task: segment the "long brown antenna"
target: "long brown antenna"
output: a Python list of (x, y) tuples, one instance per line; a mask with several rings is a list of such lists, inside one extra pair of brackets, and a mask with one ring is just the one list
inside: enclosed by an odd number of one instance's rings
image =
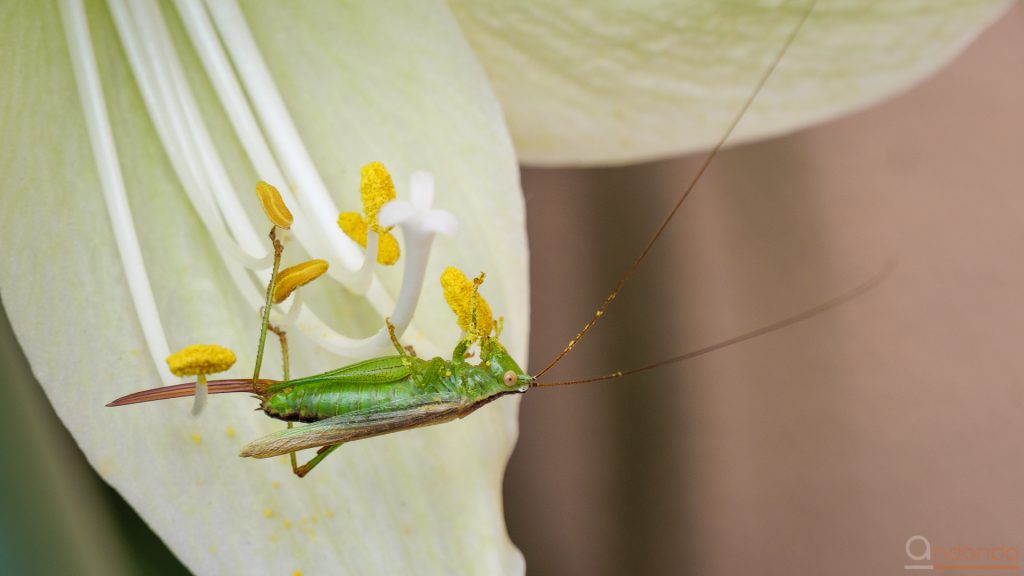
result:
[(858, 286), (847, 292), (799, 313), (742, 334), (681, 355), (637, 368), (584, 379), (535, 384), (534, 387), (552, 387), (605, 381), (649, 370), (684, 361), (780, 330), (815, 317), (851, 301), (874, 288), (887, 278), (896, 265), (889, 261), (883, 269)]
[(616, 286), (591, 318), (561, 352), (534, 377), (539, 378), (564, 358), (582, 339), (587, 332), (597, 323), (642, 262), (687, 198), (694, 189), (711, 163), (733, 132), (781, 61), (816, 5), (817, 0), (812, 0), (805, 9), (796, 25), (730, 124), (725, 132), (705, 159), (693, 179), (637, 257), (622, 276)]

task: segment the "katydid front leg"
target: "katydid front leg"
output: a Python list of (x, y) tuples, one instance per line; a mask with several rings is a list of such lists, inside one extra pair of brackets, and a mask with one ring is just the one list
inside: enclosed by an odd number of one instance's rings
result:
[(409, 356), (416, 357), (417, 355), (414, 349), (411, 345), (403, 346), (400, 342), (396, 334), (396, 330), (394, 326), (390, 321), (390, 318), (385, 318), (385, 321), (389, 336), (394, 347), (401, 356)]

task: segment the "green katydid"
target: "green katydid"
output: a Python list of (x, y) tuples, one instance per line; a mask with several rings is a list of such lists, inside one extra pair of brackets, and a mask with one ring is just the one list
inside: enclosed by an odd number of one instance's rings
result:
[[(274, 230), (290, 226), (290, 214), (273, 188), (262, 184), (257, 189), (269, 218), (275, 223), (270, 235), (274, 248), (274, 264), (267, 291), (255, 370), (252, 379), (235, 379), (206, 382), (204, 374), (213, 371), (207, 358), (186, 358), (182, 373), (197, 374), (198, 382), (157, 388), (123, 396), (108, 405), (116, 406), (195, 395), (197, 411), (208, 394), (244, 392), (255, 395), (267, 416), (287, 422), (289, 427), (258, 439), (243, 448), (241, 456), (263, 458), (291, 454), (294, 474), (302, 477), (345, 442), (451, 421), (468, 415), (482, 406), (505, 395), (525, 393), (531, 388), (583, 383), (611, 379), (681, 361), (778, 330), (830, 310), (868, 290), (881, 280), (881, 274), (851, 291), (791, 317), (701, 349), (646, 366), (588, 379), (560, 382), (539, 382), (540, 378), (571, 351), (602, 316), (654, 245), (742, 118), (800, 30), (815, 5), (811, 2), (719, 141), (649, 241), (590, 320), (552, 361), (534, 376), (524, 371), (501, 344), (487, 304), (478, 294), (483, 275), (471, 282), (457, 270), (449, 269), (442, 278), (448, 298), (466, 335), (456, 345), (450, 359), (436, 357), (425, 361), (408, 352), (399, 341), (390, 322), (385, 321), (397, 354), (364, 360), (319, 375), (290, 379), (287, 366), (287, 339), (269, 322), (271, 306), (292, 290), (325, 271), (311, 262), (279, 273), (281, 247)], [(278, 332), (286, 356), (283, 381), (260, 379), (259, 374), (267, 330)], [(317, 455), (300, 467), (295, 461), (296, 451), (318, 447)], [(468, 351), (477, 347), (478, 362), (470, 362)], [(296, 422), (307, 424), (292, 428)], [(363, 227), (363, 245), (367, 233)]]

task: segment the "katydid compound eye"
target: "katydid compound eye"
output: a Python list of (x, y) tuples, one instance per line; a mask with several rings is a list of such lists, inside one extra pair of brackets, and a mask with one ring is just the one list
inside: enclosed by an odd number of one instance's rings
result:
[(503, 377), (504, 384), (509, 387), (515, 386), (518, 380), (518, 377), (516, 373), (512, 371), (507, 371)]

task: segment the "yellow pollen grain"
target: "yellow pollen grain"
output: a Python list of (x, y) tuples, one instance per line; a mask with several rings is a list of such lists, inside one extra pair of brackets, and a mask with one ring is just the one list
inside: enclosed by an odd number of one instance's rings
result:
[(266, 518), (271, 518), (273, 515), (273, 510), (269, 508), (265, 508), (263, 511), (263, 516)]
[(228, 426), (225, 431), (227, 437), (230, 438), (234, 438), (236, 434), (236, 432), (234, 428), (230, 426)]
[[(482, 277), (471, 281), (461, 271), (454, 267), (448, 267), (442, 274), (440, 280), (446, 301), (457, 317), (458, 325), (472, 337), (485, 337), (491, 334), (494, 327), (494, 321), (490, 306), (483, 297), (479, 295), (476, 289), (482, 281)], [(473, 313), (473, 299), (476, 299), (476, 331), (472, 327)]]
[[(337, 223), (343, 232), (363, 248), (367, 247), (368, 224), (361, 214), (353, 212), (344, 212), (339, 215)], [(378, 251), (377, 262), (382, 265), (393, 265), (400, 257), (399, 243), (392, 233), (383, 228), (378, 231)]]
[(274, 289), (273, 301), (276, 305), (282, 302), (292, 294), (296, 289), (309, 283), (323, 275), (328, 269), (328, 264), (325, 260), (313, 259), (287, 268), (279, 272)]
[(193, 433), (192, 435), (191, 433), (191, 439), (195, 445), (201, 445), (202, 439), (201, 435), (197, 433)]
[(275, 481), (270, 485), (275, 489), (280, 488), (281, 484), (279, 483), (281, 482)]
[(283, 527), (286, 529), (290, 529), (292, 525), (291, 521), (287, 519), (286, 518), (283, 522)]
[(333, 518), (334, 516), (334, 512), (330, 510), (329, 510), (325, 512), (326, 517), (329, 518)]
[(365, 214), (371, 229), (379, 233), (384, 230), (379, 226), (377, 219), (380, 208), (385, 204), (396, 198), (395, 188), (391, 176), (381, 162), (373, 162), (362, 167), (361, 174), (360, 192)]
[(293, 222), (293, 217), (290, 211), (285, 204), (278, 190), (273, 186), (265, 182), (261, 181), (256, 184), (256, 192), (264, 212), (270, 221), (276, 226), (283, 229), (289, 229)]
[(167, 357), (166, 361), (171, 372), (178, 377), (222, 372), (230, 368), (236, 362), (236, 356), (231, 350), (214, 344), (194, 344), (186, 347)]
[(302, 571), (300, 570), (296, 570), (293, 572), (293, 576), (302, 576)]

